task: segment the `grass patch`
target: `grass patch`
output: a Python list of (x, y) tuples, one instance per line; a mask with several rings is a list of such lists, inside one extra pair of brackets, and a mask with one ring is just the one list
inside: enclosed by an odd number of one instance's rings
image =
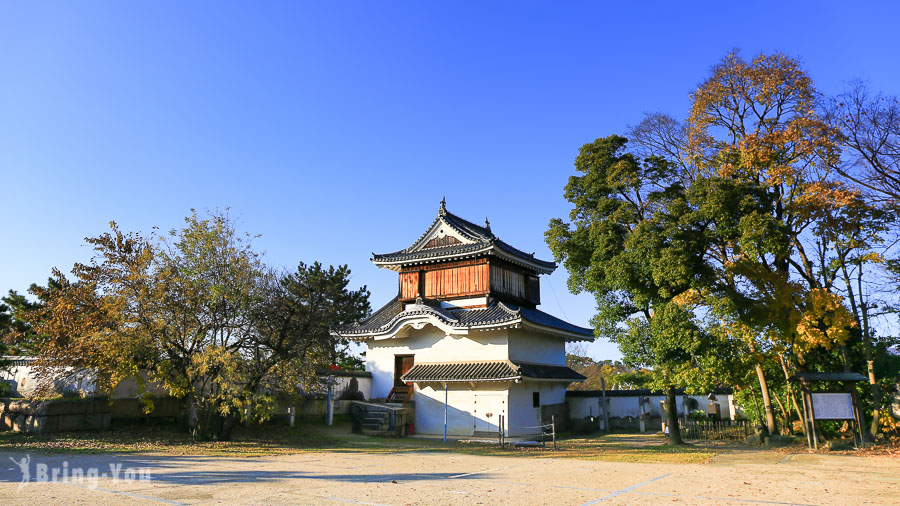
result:
[(663, 436), (647, 434), (618, 434), (583, 437), (566, 437), (559, 440), (555, 451), (549, 448), (501, 448), (497, 445), (458, 441), (443, 442), (438, 439), (408, 438), (394, 439), (351, 434), (349, 422), (340, 420), (330, 428), (317, 421), (303, 420), (294, 427), (278, 425), (240, 426), (235, 428), (232, 441), (197, 441), (170, 426), (128, 426), (92, 433), (80, 432), (39, 435), (7, 432), (0, 434), (0, 451), (72, 453), (144, 453), (180, 455), (237, 456), (260, 456), (323, 451), (345, 453), (396, 453), (426, 451), (488, 456), (540, 458), (567, 458), (624, 462), (669, 463), (700, 463), (708, 461), (722, 450), (714, 448), (693, 446), (675, 447), (666, 445)]

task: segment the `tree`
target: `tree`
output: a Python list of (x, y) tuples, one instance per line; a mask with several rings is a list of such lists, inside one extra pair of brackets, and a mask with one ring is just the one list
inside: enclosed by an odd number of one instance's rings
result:
[(672, 444), (682, 444), (677, 422), (675, 386), (702, 389), (709, 385), (701, 385), (704, 356), (709, 352), (707, 334), (700, 329), (693, 314), (676, 301), (707, 273), (702, 258), (703, 234), (690, 219), (684, 188), (669, 163), (659, 157), (648, 157), (642, 160), (625, 150), (627, 139), (614, 135), (583, 145), (574, 165), (582, 175), (570, 177), (564, 196), (574, 205), (569, 224), (560, 219), (551, 220), (546, 239), (557, 261), (562, 262), (569, 272), (569, 289), (575, 293), (587, 291), (597, 299), (598, 313), (592, 321), (600, 334), (618, 343), (626, 365), (652, 369), (652, 386), (667, 391), (668, 440)]
[[(880, 426), (881, 397), (877, 379), (871, 320), (877, 315), (872, 313), (879, 305), (875, 295), (887, 288), (892, 295), (898, 283), (889, 288), (880, 283), (885, 270), (889, 275), (895, 268), (897, 262), (884, 255), (891, 245), (885, 245), (885, 236), (891, 233), (896, 237), (896, 214), (900, 209), (900, 99), (872, 92), (863, 80), (853, 80), (842, 94), (825, 101), (823, 113), (840, 133), (843, 156), (834, 166), (835, 170), (858, 189), (866, 199), (866, 205), (856, 205), (845, 219), (846, 225), (841, 236), (839, 266), (849, 301), (856, 320), (863, 348), (873, 407), (872, 419), (869, 429), (872, 436), (878, 433)], [(881, 306), (888, 306), (888, 301), (880, 301)]]
[(863, 80), (853, 80), (844, 92), (826, 102), (825, 114), (841, 134), (840, 142), (845, 148), (845, 157), (842, 163), (835, 164), (836, 171), (866, 191), (870, 200), (895, 206), (900, 205), (900, 98), (872, 92)]
[[(14, 290), (10, 290), (7, 296), (0, 298), (0, 337), (0, 344), (6, 345), (8, 352), (18, 355), (27, 355), (33, 352), (35, 342), (38, 337), (29, 322), (30, 314), (41, 306), (41, 302), (31, 302), (25, 296), (18, 293)], [(51, 278), (48, 282), (48, 289), (53, 289), (55, 286)], [(37, 289), (37, 285), (33, 284), (31, 289)]]
[(217, 212), (203, 218), (194, 212), (181, 230), (145, 237), (135, 233), (123, 233), (114, 222), (109, 233), (86, 239), (95, 248), (95, 256), (89, 264), (76, 264), (72, 271), (77, 281), (72, 283), (61, 272), (53, 270), (60, 289), (35, 292), (44, 302), (33, 321), (42, 338), (40, 367), (52, 374), (89, 370), (96, 374), (98, 386), (107, 393), (125, 378), (137, 378), (144, 388), (148, 381), (185, 400), (187, 426), (195, 437), (228, 439), (235, 420), (261, 420), (269, 416), (278, 393), (294, 394), (333, 343), (326, 333), (330, 321), (339, 323), (368, 311), (367, 291), (347, 292), (349, 270), (300, 265), (295, 274), (279, 275), (267, 268), (252, 247), (252, 236), (239, 234), (227, 213)]
[(835, 228), (842, 224), (830, 219), (858, 200), (855, 192), (832, 177), (831, 169), (839, 154), (838, 133), (816, 111), (818, 94), (798, 62), (781, 54), (760, 55), (748, 62), (733, 52), (711, 69), (710, 75), (692, 95), (691, 111), (685, 124), (660, 115), (651, 115), (631, 130), (643, 153), (665, 157), (670, 164), (679, 167), (679, 178), (686, 187), (688, 205), (694, 209), (706, 240), (704, 259), (713, 275), (704, 279), (710, 283), (697, 287), (701, 306), (728, 323), (721, 335), (744, 340), (756, 362), (755, 366), (770, 432), (777, 431), (765, 370), (766, 361), (781, 362), (786, 376), (791, 368), (804, 364), (805, 354), (815, 347), (843, 347), (853, 323), (835, 285), (837, 273), (833, 265)]
[(570, 384), (569, 390), (626, 389), (643, 388), (650, 380), (651, 371), (644, 369), (635, 369), (618, 362), (607, 360), (596, 361), (589, 357), (570, 353), (567, 356), (567, 365), (587, 379), (583, 382)]

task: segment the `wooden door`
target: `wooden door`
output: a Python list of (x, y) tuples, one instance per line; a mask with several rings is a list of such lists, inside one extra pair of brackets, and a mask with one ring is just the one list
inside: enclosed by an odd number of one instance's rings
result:
[(499, 430), (500, 415), (506, 416), (506, 404), (507, 394), (504, 392), (486, 392), (474, 394), (474, 406), (472, 416), (473, 431), (475, 435), (497, 434)]
[(410, 370), (414, 364), (414, 355), (395, 355), (395, 386), (406, 386), (406, 383), (401, 380), (401, 376)]

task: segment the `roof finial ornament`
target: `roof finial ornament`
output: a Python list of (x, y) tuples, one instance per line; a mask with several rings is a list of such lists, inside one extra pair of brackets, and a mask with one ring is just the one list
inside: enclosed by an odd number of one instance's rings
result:
[(446, 214), (446, 199), (447, 198), (443, 197), (440, 203), (439, 211), (439, 215), (443, 215), (442, 216)]
[(491, 230), (490, 222), (487, 216), (486, 215), (485, 222), (485, 229), (490, 232)]

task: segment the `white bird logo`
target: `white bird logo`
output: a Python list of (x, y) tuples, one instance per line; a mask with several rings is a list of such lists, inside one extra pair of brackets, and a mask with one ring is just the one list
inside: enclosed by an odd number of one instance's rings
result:
[(19, 460), (9, 457), (10, 460), (18, 466), (22, 475), (22, 479), (18, 487), (20, 489), (27, 483), (30, 481), (30, 463), (31, 459), (30, 454), (25, 454), (27, 455)]

